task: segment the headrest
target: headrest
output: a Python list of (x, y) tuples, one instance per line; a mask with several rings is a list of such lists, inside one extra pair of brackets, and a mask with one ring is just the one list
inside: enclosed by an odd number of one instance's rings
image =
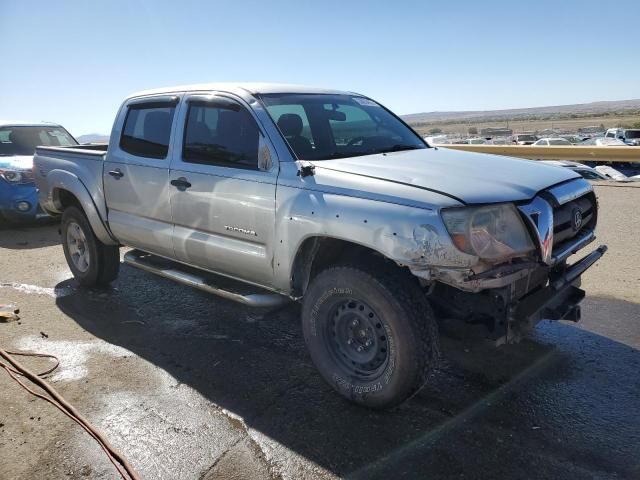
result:
[(299, 115), (291, 113), (283, 114), (278, 118), (277, 125), (285, 137), (294, 136), (300, 136), (303, 128), (303, 124), (302, 119)]

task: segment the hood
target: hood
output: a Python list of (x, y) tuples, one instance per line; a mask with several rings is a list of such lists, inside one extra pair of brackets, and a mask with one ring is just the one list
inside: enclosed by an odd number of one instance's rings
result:
[(31, 170), (33, 165), (33, 156), (24, 155), (22, 156), (0, 156), (0, 169), (23, 170)]
[(580, 178), (580, 175), (567, 168), (542, 164), (536, 161), (517, 159), (510, 157), (452, 150), (440, 147), (366, 156), (311, 162), (318, 168), (359, 175), (436, 192), (455, 199), (466, 204), (477, 204), (527, 200), (533, 198), (538, 192), (551, 186), (572, 179)]

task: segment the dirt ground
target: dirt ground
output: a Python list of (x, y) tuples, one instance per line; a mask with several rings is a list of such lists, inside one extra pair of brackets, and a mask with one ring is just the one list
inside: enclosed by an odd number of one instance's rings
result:
[[(542, 322), (531, 340), (493, 353), (477, 350), (462, 351), (460, 365), (446, 360), (423, 391), (395, 412), (379, 413), (353, 406), (337, 396), (316, 372), (304, 348), (296, 304), (275, 312), (255, 311), (122, 265), (120, 277), (110, 290), (85, 290), (74, 284), (64, 259), (55, 224), (0, 229), (0, 304), (13, 303), (21, 308), (21, 321), (0, 324), (0, 346), (5, 349), (47, 352), (59, 356), (62, 365), (49, 381), (121, 450), (144, 479), (292, 479), (587, 478), (640, 478), (640, 251), (638, 247), (640, 188), (596, 186), (601, 208), (598, 243), (608, 244), (610, 250), (583, 278), (587, 294), (581, 323)], [(28, 394), (0, 370), (0, 479), (118, 478), (98, 446), (86, 433), (48, 404)], [(42, 370), (47, 360), (23, 360), (35, 370)]]

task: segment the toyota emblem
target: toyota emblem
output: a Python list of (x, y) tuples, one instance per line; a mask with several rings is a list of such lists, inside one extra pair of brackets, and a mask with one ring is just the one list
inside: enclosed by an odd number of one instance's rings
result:
[(581, 228), (583, 221), (583, 217), (582, 212), (579, 208), (575, 208), (572, 213), (572, 226), (575, 231), (577, 231)]

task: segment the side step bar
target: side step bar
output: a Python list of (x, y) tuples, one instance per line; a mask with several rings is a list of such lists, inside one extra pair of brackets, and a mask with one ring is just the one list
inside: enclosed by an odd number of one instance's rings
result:
[(227, 299), (253, 307), (274, 307), (283, 305), (291, 301), (288, 297), (274, 293), (255, 293), (256, 287), (225, 277), (197, 269), (144, 252), (137, 250), (131, 250), (124, 255), (124, 262), (129, 265), (204, 291)]

